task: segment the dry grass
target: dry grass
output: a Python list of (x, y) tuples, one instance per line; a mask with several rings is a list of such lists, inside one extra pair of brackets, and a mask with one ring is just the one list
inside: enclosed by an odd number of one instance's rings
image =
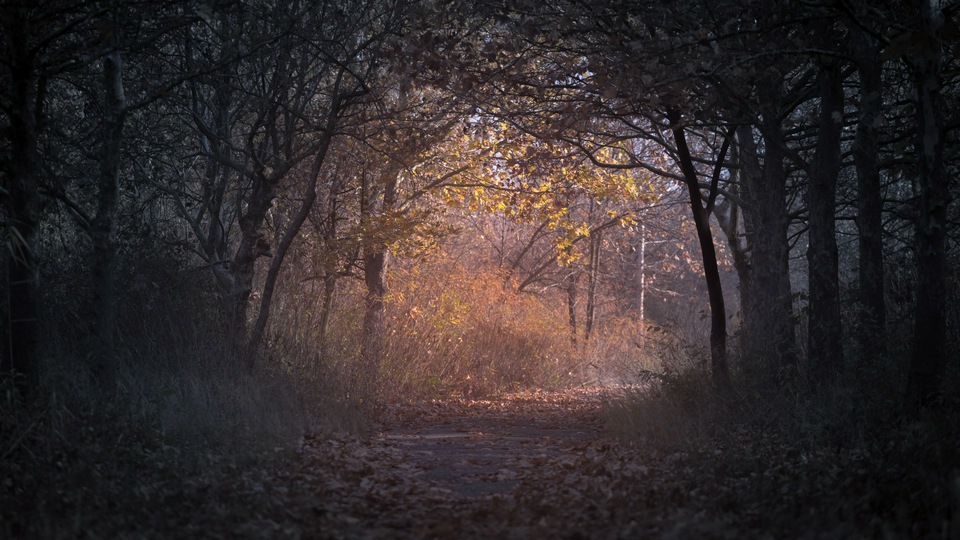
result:
[(307, 350), (291, 346), (273, 348), (254, 371), (242, 368), (242, 360), (228, 353), (214, 306), (204, 304), (204, 296), (185, 291), (182, 295), (160, 294), (128, 299), (121, 321), (116, 389), (102, 388), (88, 367), (88, 342), (81, 332), (74, 331), (75, 313), (67, 309), (46, 319), (41, 381), (28, 400), (24, 400), (7, 377), (0, 384), (0, 538), (50, 538), (113, 537), (132, 534), (161, 537), (182, 534), (176, 523), (210, 521), (220, 511), (230, 516), (254, 503), (249, 495), (231, 487), (276, 459), (288, 455), (306, 433), (354, 427), (364, 424), (353, 409), (343, 404), (342, 384), (336, 374), (299, 360)]
[(382, 364), (382, 378), (391, 382), (388, 399), (403, 399), (457, 395), (478, 397), (521, 388), (554, 388), (576, 383), (581, 363), (570, 343), (565, 324), (554, 308), (537, 297), (515, 293), (500, 273), (488, 270), (470, 271), (454, 263), (435, 262), (431, 266), (397, 271), (394, 275), (392, 292), (387, 303), (387, 329), (385, 353)]
[(812, 391), (797, 383), (792, 374), (761, 374), (734, 361), (734, 395), (720, 396), (709, 386), (709, 374), (696, 362), (700, 356), (689, 359), (690, 368), (663, 375), (654, 385), (627, 393), (624, 398), (606, 403), (608, 427), (624, 439), (645, 443), (666, 454), (684, 456), (687, 465), (674, 476), (694, 482), (700, 492), (716, 494), (710, 499), (725, 501), (713, 511), (745, 520), (751, 529), (775, 536), (796, 536), (804, 532), (812, 537), (917, 537), (948, 538), (960, 531), (960, 435), (955, 415), (960, 405), (957, 370), (953, 370), (942, 407), (915, 421), (905, 421), (900, 410), (904, 382), (905, 351), (896, 348), (889, 361), (874, 361), (867, 370), (848, 371), (831, 383)]

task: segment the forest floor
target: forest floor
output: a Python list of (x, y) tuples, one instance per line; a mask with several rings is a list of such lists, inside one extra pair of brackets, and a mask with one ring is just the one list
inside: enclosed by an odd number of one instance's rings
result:
[[(393, 405), (384, 413), (377, 435), (366, 439), (319, 439), (305, 442), (300, 466), (305, 478), (298, 490), (305, 495), (325, 491), (325, 503), (315, 509), (315, 525), (302, 528), (308, 537), (369, 538), (628, 538), (666, 532), (660, 516), (644, 515), (619, 484), (635, 484), (650, 472), (650, 466), (629, 456), (631, 445), (623, 446), (604, 435), (601, 405), (614, 391), (596, 388), (548, 392), (524, 392), (493, 400), (452, 399), (414, 404)], [(318, 478), (316, 470), (334, 471), (334, 477)], [(677, 507), (668, 512), (676, 517)]]
[(784, 538), (955, 537), (960, 496), (960, 475), (956, 493), (946, 493), (927, 465), (910, 468), (908, 450), (888, 441), (848, 450), (790, 443), (762, 431), (744, 430), (714, 442), (704, 441), (680, 451), (646, 443), (642, 439), (618, 440), (603, 407), (619, 392), (609, 388), (513, 394), (496, 400), (450, 400), (389, 406), (376, 434), (369, 437), (320, 438), (304, 441), (295, 468), (281, 478), (284, 517), (274, 519), (307, 538), (592, 538)]
[[(59, 475), (34, 481), (45, 493), (17, 491), (16, 482), (3, 484), (22, 508), (0, 513), (13, 537), (152, 538), (524, 539), (529, 538), (958, 538), (960, 519), (960, 469), (956, 469), (950, 441), (934, 452), (935, 445), (913, 433), (899, 439), (884, 435), (850, 448), (788, 440), (760, 427), (725, 427), (723, 438), (708, 437), (676, 446), (653, 444), (639, 436), (617, 439), (609, 406), (623, 391), (611, 388), (519, 393), (492, 400), (453, 399), (388, 405), (374, 429), (363, 435), (330, 433), (304, 438), (295, 452), (278, 448), (275, 456), (249, 463), (218, 463), (187, 474), (169, 466), (173, 449), (139, 450), (128, 458), (100, 445), (88, 455), (63, 458), (43, 470)], [(68, 458), (78, 465), (75, 479), (59, 487)], [(35, 519), (56, 520), (39, 527)]]

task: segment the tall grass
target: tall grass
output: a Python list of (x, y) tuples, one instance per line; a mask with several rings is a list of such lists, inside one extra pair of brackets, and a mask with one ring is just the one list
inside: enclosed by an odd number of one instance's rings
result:
[[(960, 427), (955, 418), (960, 404), (960, 367), (951, 362), (945, 379), (943, 401), (919, 418), (904, 416), (902, 403), (909, 360), (909, 342), (891, 335), (889, 354), (882, 358), (848, 358), (848, 367), (820, 385), (805, 384), (798, 376), (803, 367), (777, 370), (760, 362), (743, 361), (737, 354), (731, 358), (733, 393), (720, 395), (712, 388), (704, 360), (708, 353), (690, 347), (685, 369), (663, 371), (655, 384), (626, 391), (621, 399), (609, 399), (606, 409), (609, 428), (623, 438), (644, 443), (656, 454), (686, 456), (688, 468), (670, 473), (696, 482), (703, 490), (723, 492), (724, 503), (709, 512), (753, 511), (754, 526), (775, 536), (805, 534), (812, 536), (915, 537), (953, 537), (960, 526), (957, 511), (960, 507)], [(790, 497), (806, 500), (803, 513), (794, 512)], [(892, 323), (893, 331), (905, 330)]]
[(277, 343), (251, 370), (228, 347), (223, 324), (207, 283), (169, 280), (178, 287), (130, 287), (125, 290), (118, 332), (116, 386), (104, 388), (90, 368), (90, 342), (81, 324), (82, 302), (72, 297), (54, 298), (45, 304), (57, 308), (44, 314), (40, 380), (25, 399), (8, 377), (0, 379), (0, 523), (0, 538), (33, 538), (116, 537), (149, 530), (154, 535), (177, 522), (176, 513), (200, 512), (207, 504), (235, 511), (242, 506), (225, 502), (236, 494), (207, 500), (211, 493), (241, 477), (248, 466), (289, 453), (305, 433), (360, 425), (355, 412), (341, 404), (340, 380), (334, 371), (318, 372), (316, 363), (300, 362), (309, 350)]
[(381, 366), (383, 379), (391, 381), (387, 399), (404, 399), (450, 395), (489, 396), (505, 391), (531, 387), (550, 388), (577, 382), (582, 362), (571, 343), (565, 322), (559, 315), (563, 305), (551, 305), (548, 300), (531, 295), (518, 293), (502, 273), (489, 269), (467, 269), (454, 262), (436, 260), (428, 266), (399, 269), (393, 274), (392, 291), (387, 300), (385, 351)]
[[(717, 394), (710, 381), (707, 352), (697, 347), (669, 343), (662, 352), (665, 369), (653, 377), (655, 384), (639, 387), (624, 399), (609, 404), (610, 425), (623, 436), (641, 438), (675, 448), (719, 438), (742, 427), (755, 428), (807, 444), (851, 447), (889, 432), (888, 428), (902, 425), (902, 398), (906, 382), (907, 351), (901, 345), (892, 349), (888, 358), (874, 359), (867, 368), (850, 369), (813, 389), (798, 378), (797, 369), (786, 366), (781, 370), (742, 361), (736, 356), (731, 357), (732, 394)], [(945, 386), (944, 403), (958, 403), (956, 370), (952, 369)], [(642, 374), (636, 380), (650, 379)]]
[(704, 330), (700, 316), (691, 309), (665, 324), (658, 324), (637, 319), (632, 314), (605, 319), (588, 342), (582, 345), (581, 350), (588, 368), (587, 373), (590, 382), (605, 385), (629, 386), (640, 384), (645, 387), (652, 381), (667, 377), (705, 365), (707, 351), (708, 335)]

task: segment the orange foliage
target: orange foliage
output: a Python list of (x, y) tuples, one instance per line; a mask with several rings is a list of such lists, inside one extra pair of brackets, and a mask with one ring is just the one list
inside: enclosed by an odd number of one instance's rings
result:
[(422, 265), (396, 270), (391, 277), (391, 293), (387, 298), (386, 351), (381, 364), (389, 398), (421, 396), (458, 395), (481, 396), (519, 388), (555, 388), (576, 382), (580, 368), (576, 353), (571, 347), (564, 320), (556, 311), (536, 297), (517, 293), (500, 272), (493, 269), (469, 269), (446, 258), (439, 258)]

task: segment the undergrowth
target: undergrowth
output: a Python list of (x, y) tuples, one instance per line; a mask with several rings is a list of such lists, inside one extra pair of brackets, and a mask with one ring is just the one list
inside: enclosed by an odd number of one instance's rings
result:
[(571, 344), (567, 328), (557, 309), (534, 295), (517, 293), (514, 287), (500, 272), (482, 269), (469, 271), (455, 263), (437, 261), (428, 266), (399, 269), (394, 273), (392, 292), (387, 299), (387, 324), (385, 352), (382, 363), (382, 379), (391, 381), (387, 399), (408, 399), (456, 395), (474, 397), (492, 396), (502, 392), (531, 388), (558, 388), (579, 381), (581, 361)]
[(829, 382), (816, 385), (805, 384), (794, 371), (734, 364), (733, 393), (721, 396), (712, 388), (707, 363), (688, 358), (685, 367), (666, 365), (653, 377), (627, 391), (622, 399), (610, 400), (606, 408), (609, 428), (619, 436), (680, 459), (675, 475), (696, 485), (700, 491), (714, 493), (706, 515), (724, 515), (740, 521), (744, 536), (819, 537), (956, 538), (960, 531), (960, 426), (955, 422), (960, 403), (956, 369), (948, 376), (942, 403), (919, 418), (904, 418), (902, 406), (906, 362), (904, 350), (894, 350), (886, 361), (874, 361), (868, 369), (848, 370)]
[[(274, 347), (251, 370), (227, 347), (223, 327), (201, 294), (149, 294), (125, 300), (118, 336), (116, 387), (104, 388), (89, 369), (88, 338), (76, 324), (76, 311), (68, 309), (46, 316), (39, 379), (25, 398), (8, 376), (0, 381), (0, 538), (191, 537), (233, 523), (231, 530), (241, 537), (245, 525), (261, 519), (256, 477), (290, 455), (305, 434), (364, 424), (345, 402), (345, 391), (337, 374), (318, 364), (295, 361), (302, 349)], [(261, 524), (251, 529), (251, 536), (261, 536), (272, 529)]]

